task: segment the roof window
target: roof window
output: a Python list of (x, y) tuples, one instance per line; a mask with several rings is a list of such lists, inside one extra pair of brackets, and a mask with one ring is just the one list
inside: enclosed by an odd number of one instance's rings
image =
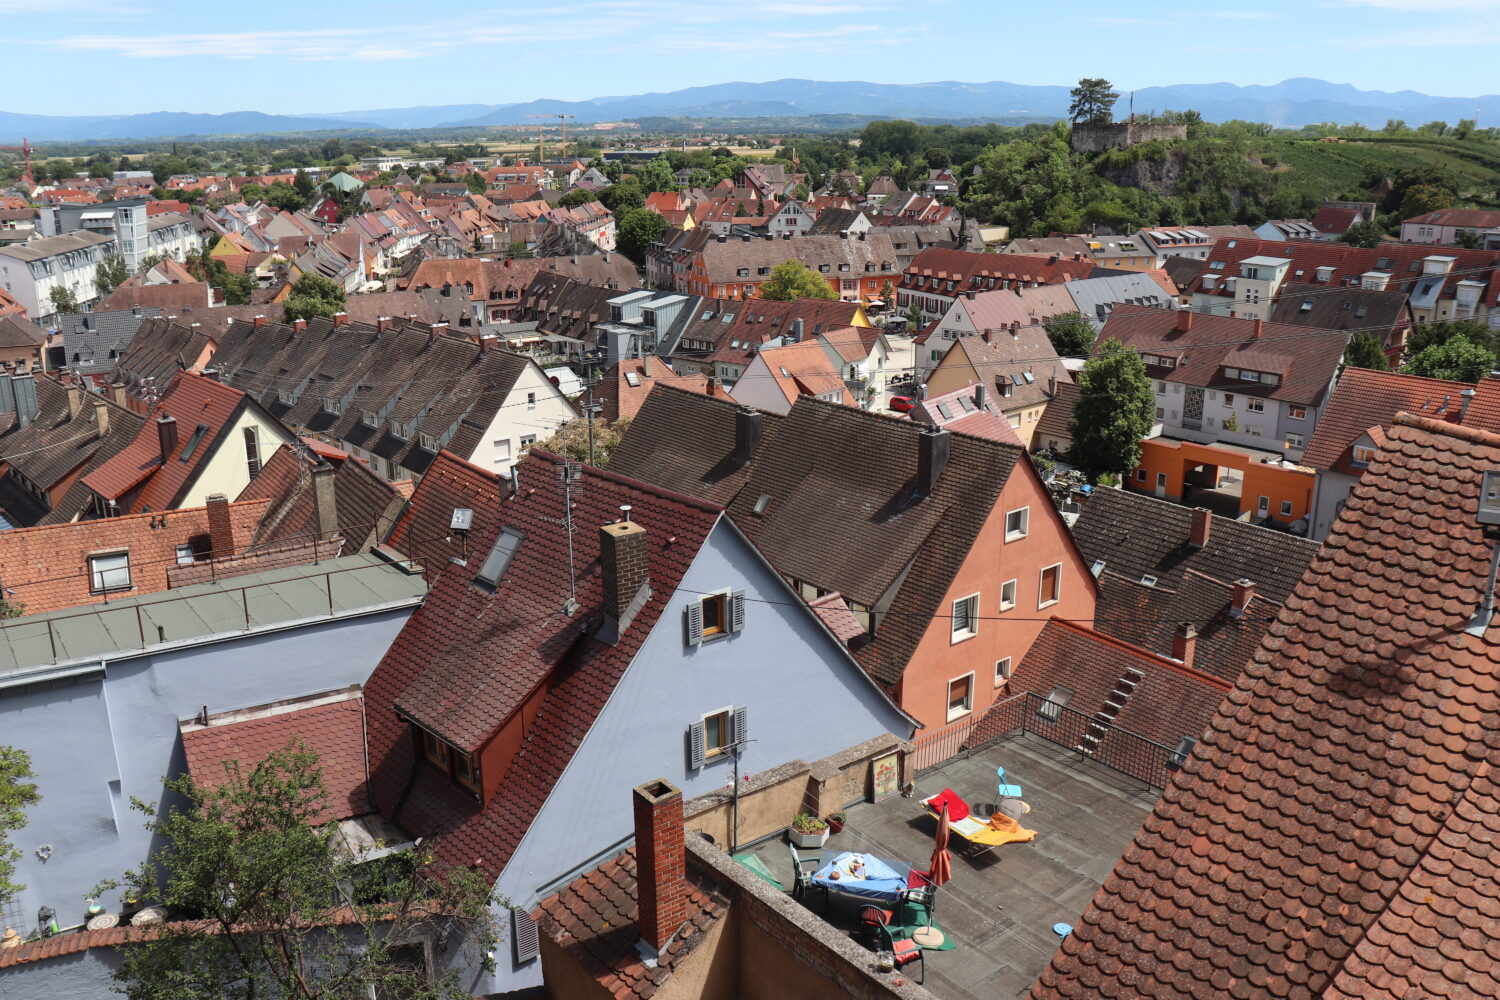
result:
[(523, 531), (507, 526), (502, 529), (477, 575), (476, 579), (492, 588), (497, 588), (525, 535)]
[(194, 431), (188, 440), (180, 456), (180, 460), (184, 462), (190, 460), (208, 430), (208, 425), (200, 423), (196, 426)]

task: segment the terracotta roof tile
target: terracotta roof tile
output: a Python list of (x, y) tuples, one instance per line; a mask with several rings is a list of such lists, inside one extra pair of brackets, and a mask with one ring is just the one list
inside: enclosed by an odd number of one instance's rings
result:
[(1033, 989), (1033, 998), (1093, 998), (1104, 981), (1120, 983), (1122, 996), (1219, 998), (1288, 997), (1405, 1000), (1415, 995), (1474, 998), (1500, 995), (1500, 973), (1491, 936), (1477, 930), (1500, 917), (1500, 891), (1495, 880), (1500, 651), (1491, 622), (1469, 627), (1487, 587), (1494, 545), (1475, 516), (1484, 472), (1500, 467), (1500, 435), (1400, 414), (1381, 450), (1198, 747)]
[[(1419, 376), (1346, 367), (1339, 376), (1333, 393), (1303, 454), (1302, 464), (1318, 470), (1335, 470), (1357, 475), (1363, 470), (1351, 468), (1352, 446), (1370, 427), (1390, 427), (1396, 413), (1404, 411), (1457, 422), (1462, 402), (1462, 391), (1472, 387), (1466, 383), (1424, 378)], [(1477, 417), (1478, 411), (1470, 410)]]

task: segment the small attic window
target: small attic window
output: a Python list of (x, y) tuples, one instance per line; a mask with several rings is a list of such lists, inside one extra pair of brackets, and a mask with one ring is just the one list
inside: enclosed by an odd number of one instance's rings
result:
[(1140, 582), (1143, 586), (1151, 587), (1155, 587), (1159, 579), (1153, 575), (1146, 574), (1141, 577)]
[(630, 372), (626, 372), (625, 377), (628, 385), (633, 388), (639, 387), (641, 383), (640, 377), (638, 373), (632, 371)]
[(504, 527), (501, 531), (475, 579), (492, 588), (497, 587), (525, 536), (523, 531), (510, 527)]
[(1098, 578), (1106, 566), (1106, 560), (1101, 559), (1093, 561), (1090, 571), (1092, 576)]
[(1477, 516), (1478, 523), (1489, 525), (1500, 525), (1500, 470), (1484, 472)]
[(772, 497), (770, 493), (764, 493), (759, 496), (752, 509), (752, 513), (757, 516), (763, 516), (771, 501)]
[(192, 434), (189, 438), (180, 456), (180, 460), (184, 462), (190, 460), (208, 430), (208, 425), (199, 423), (195, 428)]

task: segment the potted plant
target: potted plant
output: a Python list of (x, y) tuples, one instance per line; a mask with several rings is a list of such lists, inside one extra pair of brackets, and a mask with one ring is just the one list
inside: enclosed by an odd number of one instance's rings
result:
[(847, 819), (845, 811), (837, 811), (828, 816), (827, 820), (831, 833), (838, 834), (843, 831)]
[(829, 826), (825, 821), (809, 813), (801, 813), (796, 815), (788, 829), (788, 835), (793, 845), (804, 849), (821, 848), (826, 843), (829, 833)]

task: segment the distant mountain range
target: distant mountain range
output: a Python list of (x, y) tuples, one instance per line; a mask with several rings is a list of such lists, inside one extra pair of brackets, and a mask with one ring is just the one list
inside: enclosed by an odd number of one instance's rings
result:
[[(572, 114), (580, 124), (662, 117), (730, 118), (838, 115), (931, 120), (1055, 120), (1066, 115), (1069, 87), (1004, 83), (941, 82), (903, 85), (787, 79), (761, 83), (730, 83), (643, 95), (604, 97), (583, 101), (536, 100), (522, 103), (446, 105), (286, 116), (247, 111), (216, 115), (163, 112), (136, 115), (61, 117), (0, 112), (0, 143), (26, 137), (32, 141), (138, 139), (202, 135), (251, 135), (292, 131), (395, 129), (531, 124), (526, 115)], [(1295, 78), (1270, 86), (1219, 83), (1145, 88), (1133, 94), (1136, 112), (1195, 109), (1210, 121), (1241, 119), (1291, 128), (1324, 121), (1382, 126), (1388, 118), (1400, 118), (1415, 126), (1435, 119), (1451, 122), (1474, 117), (1477, 109), (1500, 108), (1500, 96), (1458, 98), (1436, 97), (1410, 91), (1370, 91), (1310, 78)], [(1119, 118), (1128, 112), (1128, 97), (1115, 107)]]

